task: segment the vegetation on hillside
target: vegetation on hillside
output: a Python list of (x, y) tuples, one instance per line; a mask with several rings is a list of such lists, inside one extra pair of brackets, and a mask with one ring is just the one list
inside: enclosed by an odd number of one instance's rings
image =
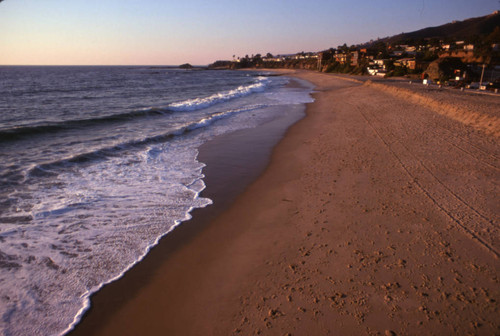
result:
[(359, 45), (344, 45), (317, 52), (301, 52), (294, 54), (272, 56), (271, 52), (263, 56), (259, 54), (241, 57), (233, 56), (233, 61), (218, 61), (208, 66), (212, 68), (238, 69), (245, 68), (287, 68), (317, 70), (317, 71), (363, 75), (367, 74), (383, 76), (420, 76), (442, 81), (461, 76), (462, 80), (479, 80), (483, 63), (490, 68), (490, 72), (494, 73), (494, 66), (500, 65), (500, 13), (496, 12), (487, 16), (449, 23), (438, 27), (432, 27), (409, 33), (405, 33), (369, 42)]

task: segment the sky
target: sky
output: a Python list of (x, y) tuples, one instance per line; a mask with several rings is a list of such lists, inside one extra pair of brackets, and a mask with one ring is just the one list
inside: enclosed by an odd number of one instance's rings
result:
[(242, 56), (256, 54), (285, 54), (306, 51), (318, 51), (344, 44), (352, 45), (375, 39), (464, 19), (486, 15), (500, 9), (500, 0), (266, 0), (46, 0), (0, 0), (0, 65), (176, 65), (186, 63), (197, 65), (205, 65), (217, 60), (232, 59), (233, 55)]

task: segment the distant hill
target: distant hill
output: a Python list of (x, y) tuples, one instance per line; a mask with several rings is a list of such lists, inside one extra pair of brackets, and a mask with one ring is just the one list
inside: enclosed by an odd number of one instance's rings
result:
[(495, 28), (500, 26), (500, 11), (497, 11), (492, 14), (480, 17), (467, 19), (463, 21), (456, 21), (438, 26), (425, 28), (414, 32), (405, 33), (382, 39), (382, 41), (391, 43), (413, 39), (422, 39), (437, 38), (444, 39), (448, 38), (459, 39), (466, 39), (475, 36), (486, 36), (493, 32)]

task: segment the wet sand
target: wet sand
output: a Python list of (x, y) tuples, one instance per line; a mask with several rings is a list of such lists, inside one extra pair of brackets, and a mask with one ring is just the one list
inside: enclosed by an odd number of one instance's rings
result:
[[(154, 256), (134, 267), (131, 274), (107, 287), (93, 299), (94, 307), (72, 335), (420, 335), (468, 334), (489, 335), (500, 333), (499, 238), (499, 213), (498, 184), (500, 177), (498, 134), (499, 104), (494, 100), (489, 103), (474, 97), (467, 98), (467, 110), (457, 108), (460, 118), (449, 117), (452, 110), (439, 114), (439, 105), (430, 105), (380, 87), (313, 72), (297, 72), (293, 74), (317, 85), (316, 101), (308, 106), (307, 117), (290, 128), (285, 137), (274, 150), (269, 167), (247, 188), (242, 187), (227, 197), (218, 211), (203, 209), (194, 213), (195, 220), (180, 226), (175, 244), (161, 243)], [(461, 117), (469, 111), (489, 117), (487, 126), (483, 129)]]

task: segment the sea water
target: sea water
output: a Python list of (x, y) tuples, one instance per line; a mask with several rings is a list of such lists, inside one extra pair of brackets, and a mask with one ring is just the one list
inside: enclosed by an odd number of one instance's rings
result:
[(6, 335), (51, 335), (64, 334), (76, 324), (89, 305), (89, 296), (105, 284), (122, 276), (124, 272), (144, 257), (150, 248), (177, 225), (189, 219), (191, 209), (209, 206), (213, 201), (199, 196), (204, 187), (203, 164), (197, 160), (198, 148), (205, 142), (219, 135), (267, 123), (287, 113), (287, 106), (311, 102), (310, 87), (287, 87), (288, 78), (255, 72), (229, 71), (185, 70), (158, 67), (0, 67), (0, 332)]

